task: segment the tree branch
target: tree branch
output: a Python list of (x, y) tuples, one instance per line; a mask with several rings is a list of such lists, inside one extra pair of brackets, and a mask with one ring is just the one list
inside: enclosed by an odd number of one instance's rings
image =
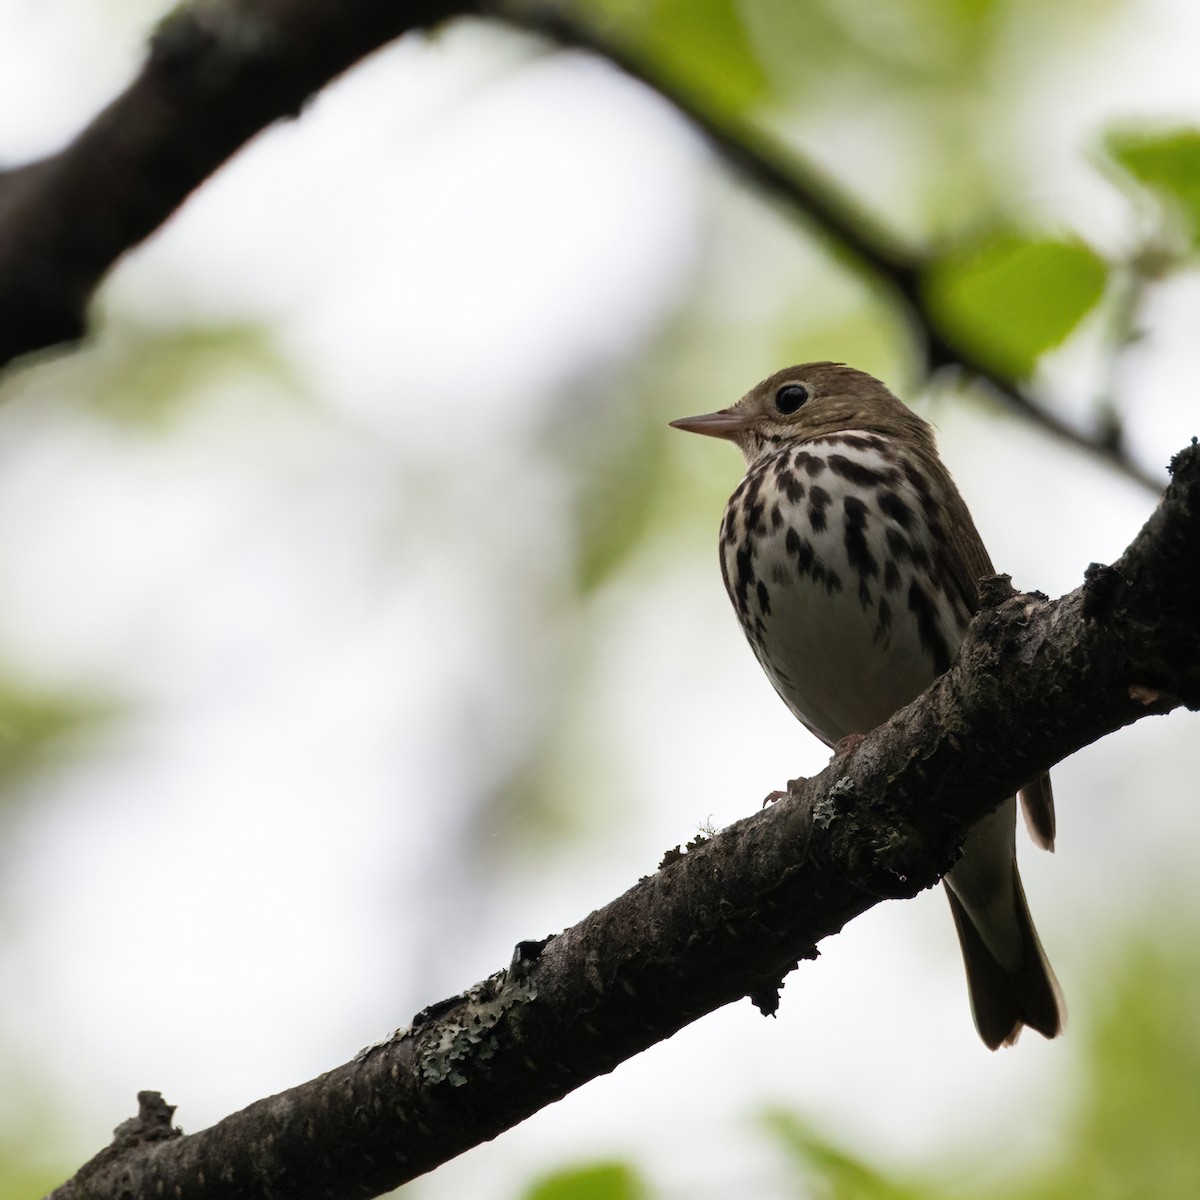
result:
[(19, 355), (77, 339), (85, 334), (87, 307), (98, 284), (116, 261), (160, 226), (197, 187), (257, 133), (278, 119), (297, 116), (309, 97), (358, 60), (407, 31), (475, 10), (469, 0), (209, 0), (180, 6), (162, 21), (152, 39), (140, 75), (63, 150), (45, 159), (0, 173), (0, 368)]
[[(794, 784), (787, 799), (679, 856), (615, 901), (553, 939), (519, 944), (512, 965), (463, 994), (419, 1013), (409, 1028), (340, 1068), (186, 1137), (171, 1128), (172, 1109), (145, 1092), (140, 1116), (54, 1196), (310, 1197), (379, 1195), (493, 1135), (711, 1010), (747, 995), (772, 1011), (782, 977), (822, 939), (883, 898), (913, 895), (950, 867), (966, 828), (1025, 780), (1081, 746), (1148, 713), (1200, 706), (1200, 450), (1182, 454), (1168, 497), (1118, 564), (1092, 570), (1084, 587), (1054, 603), (1031, 595), (1005, 599), (979, 616), (954, 668), (925, 695), (815, 779)], [(161, 224), (191, 191), (261, 128), (300, 109), (308, 96), (362, 56), (405, 31), (476, 8), (431, 0), (400, 5), (384, 0), (227, 0), (180, 8), (159, 27), (141, 75), (61, 153), (0, 175), (0, 360), (82, 335), (90, 295), (112, 263)], [(607, 48), (591, 44), (687, 110), (732, 161), (823, 231), (861, 269), (890, 282), (926, 335), (930, 359), (988, 375), (943, 337), (920, 299), (921, 258), (896, 248), (827, 182), (748, 129), (712, 117), (671, 84)], [(991, 377), (1010, 403), (1062, 438), (1102, 454), (1131, 477), (1147, 480), (1116, 447), (1102, 447), (1065, 426), (1005, 380)]]
[(17, 356), (85, 336), (87, 307), (99, 282), (121, 256), (156, 230), (202, 182), (258, 132), (280, 118), (296, 116), (310, 96), (362, 57), (408, 30), (483, 10), (567, 46), (594, 52), (664, 96), (695, 124), (734, 168), (822, 236), (844, 263), (895, 293), (923, 346), (928, 368), (953, 367), (983, 383), (1004, 404), (1055, 437), (1104, 460), (1121, 473), (1156, 492), (1161, 482), (1131, 459), (1118, 430), (1102, 420), (1091, 434), (1080, 431), (948, 335), (926, 300), (922, 284), (928, 257), (903, 246), (821, 171), (746, 122), (711, 111), (688, 86), (582, 23), (561, 5), (492, 0), (343, 0), (199, 0), (179, 7), (160, 24), (139, 77), (60, 153), (0, 174), (0, 368)]
[(905, 311), (923, 349), (928, 372), (951, 367), (982, 383), (1000, 402), (1058, 440), (1097, 457), (1156, 495), (1163, 482), (1131, 459), (1118, 430), (1102, 420), (1090, 435), (1065, 421), (1012, 379), (985, 362), (948, 332), (927, 299), (924, 283), (930, 255), (905, 246), (870, 216), (855, 199), (816, 166), (754, 126), (729, 113), (718, 113), (708, 106), (693, 87), (579, 19), (563, 4), (524, 0), (486, 0), (486, 11), (562, 46), (583, 50), (602, 57), (664, 97), (703, 133), (720, 155), (740, 174), (765, 193), (782, 203), (786, 211), (824, 239), (835, 256), (852, 270), (891, 291)]
[(1112, 567), (1091, 566), (1082, 587), (1055, 602), (1038, 595), (1014, 595), (1003, 576), (992, 580), (954, 666), (923, 695), (813, 779), (792, 781), (787, 798), (669, 859), (658, 872), (555, 938), (519, 944), (511, 965), (463, 994), (426, 1009), (404, 1030), (320, 1078), (257, 1103), (194, 1136), (170, 1135), (170, 1112), (153, 1093), (143, 1094), (142, 1136), (125, 1135), (52, 1195), (58, 1200), (170, 1195), (195, 1200), (286, 1195), (294, 1199), (378, 1195), (479, 1144), (712, 1010), (746, 996), (773, 1012), (782, 978), (822, 940), (883, 899), (908, 897), (935, 883), (953, 863), (967, 829), (1025, 781), (1085, 745), (1148, 714), (1200, 707), (1200, 450), (1195, 442), (1172, 463), (1174, 478), (1164, 498), (1125, 554)]

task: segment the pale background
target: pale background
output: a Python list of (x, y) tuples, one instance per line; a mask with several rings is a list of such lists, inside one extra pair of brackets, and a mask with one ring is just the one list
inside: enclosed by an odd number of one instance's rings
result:
[[(895, 327), (774, 209), (746, 192), (667, 105), (606, 67), (476, 23), (381, 52), (317, 99), (300, 121), (262, 135), (110, 276), (91, 348), (7, 378), (0, 391), (0, 668), (12, 685), (117, 707), (9, 785), (0, 834), (0, 1140), (66, 1174), (102, 1146), (143, 1087), (163, 1091), (187, 1131), (338, 1064), (433, 1002), (502, 967), (516, 941), (559, 931), (652, 870), (667, 847), (754, 810), (764, 793), (826, 760), (762, 678), (723, 596), (714, 550), (719, 511), (741, 472), (733, 450), (661, 429), (669, 418), (722, 406), (791, 357), (846, 357), (885, 376), (929, 417), (996, 562), (1018, 585), (1058, 594), (1122, 550), (1153, 507), (1152, 495), (960, 395), (920, 395)], [(990, 1056), (973, 1033), (950, 916), (939, 892), (871, 911), (788, 979), (778, 1020), (763, 1020), (747, 1001), (713, 1015), (408, 1189), (413, 1196), (509, 1198), (555, 1166), (607, 1157), (632, 1160), (666, 1196), (779, 1198), (795, 1187), (758, 1119), (769, 1105), (794, 1110), (886, 1163), (959, 1162), (1003, 1174), (1050, 1155), (1087, 1082), (1079, 1057), (1124, 937), (1150, 919), (1193, 929), (1200, 918), (1195, 876), (1197, 725), (1186, 714), (1142, 722), (1059, 767), (1060, 851), (1052, 858), (1021, 847), (1027, 892), (1071, 1009), (1067, 1037)], [(1034, 54), (1013, 45), (1014, 83), (980, 80), (980, 106), (1004, 103), (986, 159), (1023, 209), (1114, 251), (1128, 235), (1128, 207), (1092, 162), (1100, 133), (1114, 117), (1200, 115), (1200, 7), (1142, 0), (1106, 9), (1087, 38), (1047, 17)], [(158, 3), (6, 0), (0, 10), (0, 159), (15, 163), (58, 146), (132, 76)], [(955, 224), (913, 177), (957, 152), (945, 123), (914, 147), (872, 97), (835, 96), (765, 115), (906, 233)], [(1136, 455), (1155, 471), (1200, 428), (1195, 397), (1200, 286), (1184, 277), (1154, 294), (1147, 339), (1124, 358), (1118, 375)], [(1044, 369), (1050, 394), (1081, 415), (1098, 373), (1087, 329)], [(606, 524), (645, 520), (638, 538)]]

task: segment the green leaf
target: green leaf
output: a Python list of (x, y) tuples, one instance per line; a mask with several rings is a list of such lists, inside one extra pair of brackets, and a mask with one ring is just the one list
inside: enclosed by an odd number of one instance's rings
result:
[(632, 1168), (622, 1163), (601, 1163), (566, 1170), (547, 1177), (527, 1190), (522, 1200), (648, 1200), (649, 1193), (644, 1183)]
[(1188, 240), (1193, 247), (1200, 247), (1200, 130), (1186, 129), (1155, 133), (1125, 129), (1111, 131), (1104, 142), (1107, 154), (1127, 175), (1151, 192), (1160, 203), (1182, 223)]
[[(57, 1169), (36, 1163), (28, 1164), (21, 1159), (32, 1157), (23, 1145), (7, 1146), (0, 1144), (0, 1200), (27, 1200), (32, 1196), (42, 1196), (71, 1176), (72, 1172), (78, 1169), (78, 1163), (64, 1156), (64, 1162)], [(67, 1139), (65, 1133), (62, 1140), (66, 1143)]]
[(158, 330), (122, 325), (105, 344), (106, 355), (91, 366), (91, 399), (97, 408), (120, 423), (150, 429), (166, 429), (188, 403), (224, 377), (242, 377), (253, 374), (276, 383), (286, 391), (296, 387), (284, 358), (273, 346), (266, 328), (251, 324), (233, 323), (174, 327)]
[(1013, 231), (998, 231), (971, 247), (945, 256), (931, 264), (922, 285), (942, 331), (951, 339), (995, 368), (1019, 378), (1029, 376), (1040, 354), (1061, 343), (1103, 294), (1108, 270), (1103, 258), (1079, 240), (1034, 239)]
[[(1042, 1172), (1016, 1181), (1006, 1195), (1017, 1200), (1072, 1200), (1076, 1197), (1179, 1197), (1200, 1195), (1200, 1147), (1195, 1136), (1200, 1119), (1200, 1029), (1195, 1018), (1200, 1004), (1200, 958), (1195, 951), (1197, 933), (1192, 921), (1178, 914), (1155, 933), (1114, 948), (1112, 973), (1092, 972), (1093, 1028), (1078, 1031), (1087, 1041), (1083, 1076), (1074, 1089), (1080, 1107), (1067, 1124), (1070, 1137), (1058, 1145), (1056, 1159)], [(1188, 910), (1175, 896), (1161, 897), (1161, 912)]]
[(656, 63), (668, 69), (681, 83), (713, 104), (726, 109), (741, 110), (761, 98), (768, 92), (768, 80), (749, 40), (735, 0), (591, 0), (588, 5), (604, 22), (620, 28), (620, 37), (627, 38)]
[(0, 677), (0, 789), (8, 787), (53, 759), (69, 740), (93, 729), (112, 718), (117, 712), (117, 705), (88, 697), (44, 691), (16, 684), (10, 678)]
[(767, 1125), (809, 1179), (819, 1185), (812, 1194), (844, 1200), (932, 1200), (938, 1194), (929, 1182), (912, 1183), (888, 1176), (876, 1167), (823, 1137), (796, 1115), (783, 1111), (773, 1111), (766, 1115)]

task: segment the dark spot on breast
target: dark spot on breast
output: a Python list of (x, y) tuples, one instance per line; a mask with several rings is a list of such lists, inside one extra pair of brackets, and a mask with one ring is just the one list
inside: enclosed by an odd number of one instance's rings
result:
[(881, 596), (877, 611), (877, 622), (875, 634), (875, 640), (879, 640), (886, 636), (891, 627), (892, 621), (892, 614), (890, 605), (886, 598)]
[(771, 608), (769, 592), (764, 582), (759, 580), (756, 587), (756, 593), (760, 609), (764, 615), (770, 615)]
[(747, 475), (745, 480), (746, 488), (744, 495), (744, 507), (748, 509), (756, 504), (763, 484), (763, 471), (759, 470)]
[(859, 576), (859, 599), (865, 609), (871, 603), (871, 597), (867, 579), (878, 575), (878, 565), (867, 544), (864, 530), (866, 525), (866, 505), (857, 495), (846, 495), (842, 501), (845, 519), (844, 534), (844, 543), (849, 563)]
[(810, 574), (813, 569), (815, 555), (814, 548), (809, 541), (800, 537), (795, 528), (789, 528), (785, 538), (785, 549), (796, 558), (801, 574)]
[(794, 505), (804, 498), (804, 486), (790, 470), (777, 474), (777, 483), (781, 491), (785, 493), (788, 500)]
[(929, 555), (923, 546), (918, 545), (894, 528), (889, 528), (886, 533), (889, 555), (898, 562), (910, 561), (924, 570), (928, 570), (930, 563)]
[(970, 590), (964, 591), (962, 582), (957, 577), (948, 547), (944, 547), (935, 557), (936, 570), (941, 586), (941, 590), (952, 606), (960, 633), (970, 622), (971, 618), (978, 609), (978, 585), (974, 583), (968, 586)]
[(840, 577), (835, 570), (830, 569), (825, 574), (825, 584), (827, 592), (831, 594), (842, 590), (842, 583)]
[(831, 499), (830, 494), (823, 488), (819, 486), (813, 486), (809, 492), (808, 520), (814, 532), (821, 533), (827, 528), (827, 522), (825, 510)]
[(735, 530), (734, 509), (731, 507), (726, 510), (722, 523), (720, 537), (721, 544), (727, 546), (732, 544), (735, 539)]
[(903, 529), (908, 529), (913, 521), (913, 514), (911, 509), (893, 489), (883, 489), (877, 495), (876, 502), (881, 512), (892, 519)]
[(752, 555), (749, 546), (743, 545), (736, 550), (736, 560), (735, 603), (740, 612), (745, 612), (748, 606), (747, 592), (755, 581), (752, 568)]
[(937, 612), (929, 595), (915, 578), (910, 585), (908, 596), (908, 606), (916, 619), (921, 647), (932, 657), (935, 671), (939, 675), (947, 670), (950, 664), (950, 651), (941, 627)]
[(906, 460), (901, 464), (905, 476), (920, 500), (923, 509), (928, 517), (937, 511), (938, 505), (932, 494), (927, 477), (920, 472), (911, 461)]
[(870, 450), (885, 451), (886, 443), (880, 438), (867, 435), (842, 435), (836, 440), (847, 447), (858, 450)]
[(911, 555), (911, 546), (907, 537), (895, 529), (889, 528), (886, 532), (886, 538), (889, 555), (892, 560), (899, 562), (907, 560)]
[(817, 478), (825, 469), (826, 463), (822, 457), (806, 451), (796, 451), (793, 461), (796, 470), (804, 470), (811, 479)]
[(884, 586), (886, 591), (896, 591), (900, 586), (900, 575), (896, 560), (893, 558), (889, 558), (886, 563), (884, 573)]
[(770, 511), (770, 521), (772, 530), (776, 531), (781, 528), (783, 521), (780, 505), (775, 502)]
[(753, 533), (758, 531), (763, 528), (763, 519), (764, 507), (763, 503), (759, 502), (750, 506), (747, 511), (746, 520), (746, 528), (748, 533)]
[(863, 463), (839, 454), (830, 454), (826, 461), (831, 471), (851, 484), (863, 488), (877, 487), (884, 480), (882, 472)]

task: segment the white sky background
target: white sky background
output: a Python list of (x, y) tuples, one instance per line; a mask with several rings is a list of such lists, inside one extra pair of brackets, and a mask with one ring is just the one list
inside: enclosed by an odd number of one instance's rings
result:
[[(146, 1086), (163, 1091), (187, 1131), (335, 1065), (421, 1008), (504, 965), (515, 941), (559, 930), (620, 892), (707, 819), (726, 825), (782, 780), (825, 760), (768, 688), (726, 608), (711, 538), (683, 541), (670, 561), (643, 561), (594, 605), (594, 680), (575, 715), (631, 789), (591, 821), (588, 842), (539, 862), (511, 829), (502, 851), (524, 863), (465, 891), (457, 840), (484, 783), (476, 757), (493, 763), (527, 740), (560, 675), (580, 669), (554, 603), (570, 553), (561, 474), (522, 455), (570, 382), (586, 405), (599, 378), (636, 356), (693, 282), (713, 240), (762, 240), (756, 202), (731, 198), (695, 137), (661, 103), (602, 67), (572, 56), (530, 60), (520, 42), (468, 27), (392, 48), (321, 97), (302, 120), (260, 138), (115, 274), (103, 297), (115, 329), (246, 318), (265, 321), (304, 386), (303, 403), (263, 378), (219, 380), (170, 435), (132, 436), (59, 397), (83, 377), (66, 364), (0, 391), (0, 657), (44, 683), (119, 687), (150, 715), (43, 781), (0, 849), (0, 1037), (25, 1055), (0, 1105), (22, 1111), (24, 1074), (57, 1086), (80, 1160), (100, 1147)], [(540, 1169), (610, 1154), (631, 1158), (672, 1195), (783, 1196), (753, 1121), (765, 1101), (811, 1113), (829, 1133), (902, 1158), (973, 1145), (1000, 1164), (1046, 1151), (1078, 1085), (1071, 1031), (1088, 1024), (1099, 943), (1147, 876), (1190, 897), (1195, 724), (1176, 716), (1112, 737), (1059, 768), (1061, 847), (1053, 859), (1021, 851), (1031, 905), (1072, 1007), (1069, 1037), (991, 1057), (976, 1043), (945, 901), (937, 894), (872, 911), (789, 979), (779, 1020), (763, 1021), (747, 1002), (713, 1015), (412, 1188), (420, 1197), (510, 1197)], [(1089, 561), (1115, 558), (1150, 511), (1148, 496), (1020, 429), (950, 400), (927, 408), (995, 559), (1024, 586), (1067, 591)], [(1145, 2), (1064, 76), (1035, 77), (1026, 94), (1039, 206), (1074, 214), (1097, 239), (1120, 237), (1119, 215), (1080, 152), (1121, 111), (1196, 119), (1200, 9)], [(154, 7), (6, 2), (0, 25), (0, 157), (16, 162), (64, 139), (131, 75)], [(1132, 435), (1147, 462), (1160, 465), (1193, 434), (1197, 287), (1191, 281), (1163, 291), (1149, 317), (1155, 334), (1127, 363)], [(740, 466), (730, 449), (681, 438), (673, 452), (735, 484)], [(748, 355), (728, 370), (742, 388), (778, 365)], [(724, 377), (686, 408), (698, 412), (733, 400)], [(831, 120), (810, 141), (834, 159), (841, 132)], [(1072, 358), (1049, 369), (1070, 395)]]

